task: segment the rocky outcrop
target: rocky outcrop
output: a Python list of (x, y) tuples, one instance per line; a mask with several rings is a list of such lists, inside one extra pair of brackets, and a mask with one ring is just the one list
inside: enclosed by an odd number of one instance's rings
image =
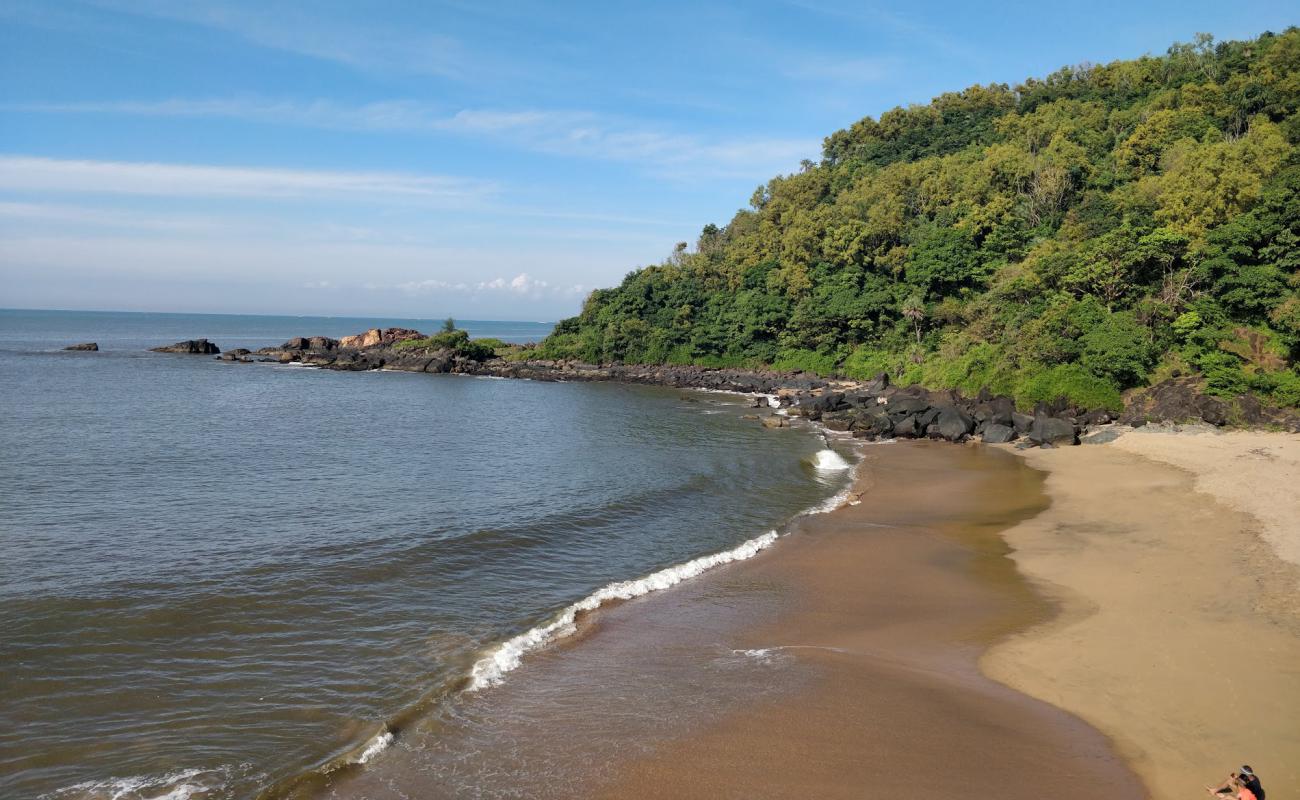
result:
[(348, 349), (366, 349), (384, 346), (390, 346), (402, 341), (427, 338), (418, 330), (392, 327), (385, 329), (370, 329), (364, 333), (341, 338), (337, 343), (337, 348)]
[(98, 351), (99, 349), (98, 344), (94, 342), (88, 342), (86, 343), (82, 343), (70, 345), (63, 348), (66, 351)]
[[(810, 373), (662, 365), (591, 364), (577, 361), (474, 359), (448, 349), (430, 350), (419, 347), (397, 347), (393, 344), (421, 336), (417, 331), (392, 328), (337, 340), (320, 337), (299, 337), (257, 353), (267, 359), (305, 363), (327, 369), (357, 371), (380, 369), (419, 372), (465, 374), (550, 381), (611, 381), (767, 395), (791, 417), (803, 417), (861, 439), (930, 438), (959, 442), (975, 439), (990, 443), (1020, 442), (1024, 446), (1056, 446), (1077, 444), (1083, 434), (1114, 421), (1108, 410), (1075, 408), (1064, 400), (1037, 404), (1032, 415), (1018, 410), (1012, 398), (983, 391), (971, 399), (954, 390), (927, 390), (920, 386), (897, 387), (883, 373), (867, 381), (825, 379)], [(1293, 425), (1300, 431), (1300, 421), (1263, 407), (1252, 398), (1240, 398), (1231, 404), (1190, 391), (1187, 386), (1173, 382), (1128, 395), (1124, 422), (1142, 425), (1142, 418), (1171, 420), (1198, 419), (1220, 425), (1232, 421), (1262, 425)], [(786, 417), (759, 417), (766, 425), (779, 425)], [(361, 347), (348, 346), (355, 342), (379, 342)], [(756, 407), (769, 405), (762, 397)]]
[(150, 348), (152, 352), (187, 354), (200, 354), (204, 355), (219, 354), (221, 351), (219, 347), (205, 338), (193, 340), (188, 340), (165, 346)]
[(1152, 423), (1189, 423), (1204, 422), (1215, 426), (1238, 425), (1253, 427), (1271, 427), (1300, 432), (1300, 412), (1268, 406), (1252, 395), (1240, 395), (1234, 398), (1219, 398), (1204, 393), (1202, 380), (1196, 377), (1182, 377), (1168, 380), (1150, 387), (1131, 390), (1125, 394), (1125, 410), (1118, 420), (1125, 425), (1140, 426)]

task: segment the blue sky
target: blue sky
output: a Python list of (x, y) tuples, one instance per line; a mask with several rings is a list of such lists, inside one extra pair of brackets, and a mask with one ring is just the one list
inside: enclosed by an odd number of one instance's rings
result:
[(1223, 39), (1248, 37), (1299, 22), (1293, 5), (1281, 2), (1025, 3), (712, 2), (598, 3), (174, 1), (160, 0), (0, 0), (0, 307), (491, 318), (551, 320), (576, 313), (586, 292), (667, 255), (676, 241), (693, 241), (704, 223), (725, 223), (762, 181), (819, 156), (822, 137), (860, 118), (976, 83), (1015, 81), (1083, 61), (1101, 62), (1158, 52), (1203, 30)]

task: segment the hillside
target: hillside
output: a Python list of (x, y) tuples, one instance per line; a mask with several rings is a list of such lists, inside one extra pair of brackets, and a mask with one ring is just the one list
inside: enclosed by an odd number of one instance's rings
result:
[(1300, 406), (1300, 28), (1247, 41), (1215, 43), (1207, 36), (1171, 47), (1165, 56), (1072, 67), (1017, 85), (976, 86), (861, 121), (826, 138), (821, 161), (763, 184), (726, 226), (706, 225), (693, 248), (682, 242), (664, 263), (636, 269), (617, 287), (593, 292), (577, 317), (563, 320), (537, 354), (596, 362), (763, 366), (863, 378), (884, 370), (901, 383), (1011, 394), (1024, 404), (1063, 396), (1080, 406), (1117, 408), (1122, 390), (1178, 376), (1199, 375), (1210, 394), (1252, 393), (1281, 406)]

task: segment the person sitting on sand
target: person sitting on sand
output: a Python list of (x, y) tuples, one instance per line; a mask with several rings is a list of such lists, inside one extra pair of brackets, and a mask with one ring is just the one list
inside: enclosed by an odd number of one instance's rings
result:
[(1249, 765), (1243, 765), (1239, 773), (1230, 773), (1227, 780), (1217, 788), (1206, 787), (1207, 791), (1214, 795), (1230, 795), (1236, 792), (1237, 800), (1265, 800), (1265, 793), (1258, 777)]

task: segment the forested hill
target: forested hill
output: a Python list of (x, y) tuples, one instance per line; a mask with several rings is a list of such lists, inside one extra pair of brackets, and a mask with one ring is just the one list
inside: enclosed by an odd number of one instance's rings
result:
[(1017, 86), (976, 86), (858, 122), (826, 138), (820, 163), (805, 162), (800, 173), (771, 179), (726, 226), (706, 225), (693, 249), (681, 243), (664, 263), (635, 270), (618, 287), (593, 292), (579, 316), (562, 321), (540, 348), (541, 356), (603, 362), (769, 366), (859, 377), (885, 371), (898, 382), (975, 391), (984, 386), (1027, 402), (1064, 396), (1083, 406), (1116, 407), (1121, 390), (1178, 375), (1202, 374), (1207, 392), (1229, 395), (1249, 391), (1289, 407), (1300, 402), (1300, 28), (1247, 41), (1215, 43), (1207, 36), (1171, 47), (1165, 56), (1067, 68)]

